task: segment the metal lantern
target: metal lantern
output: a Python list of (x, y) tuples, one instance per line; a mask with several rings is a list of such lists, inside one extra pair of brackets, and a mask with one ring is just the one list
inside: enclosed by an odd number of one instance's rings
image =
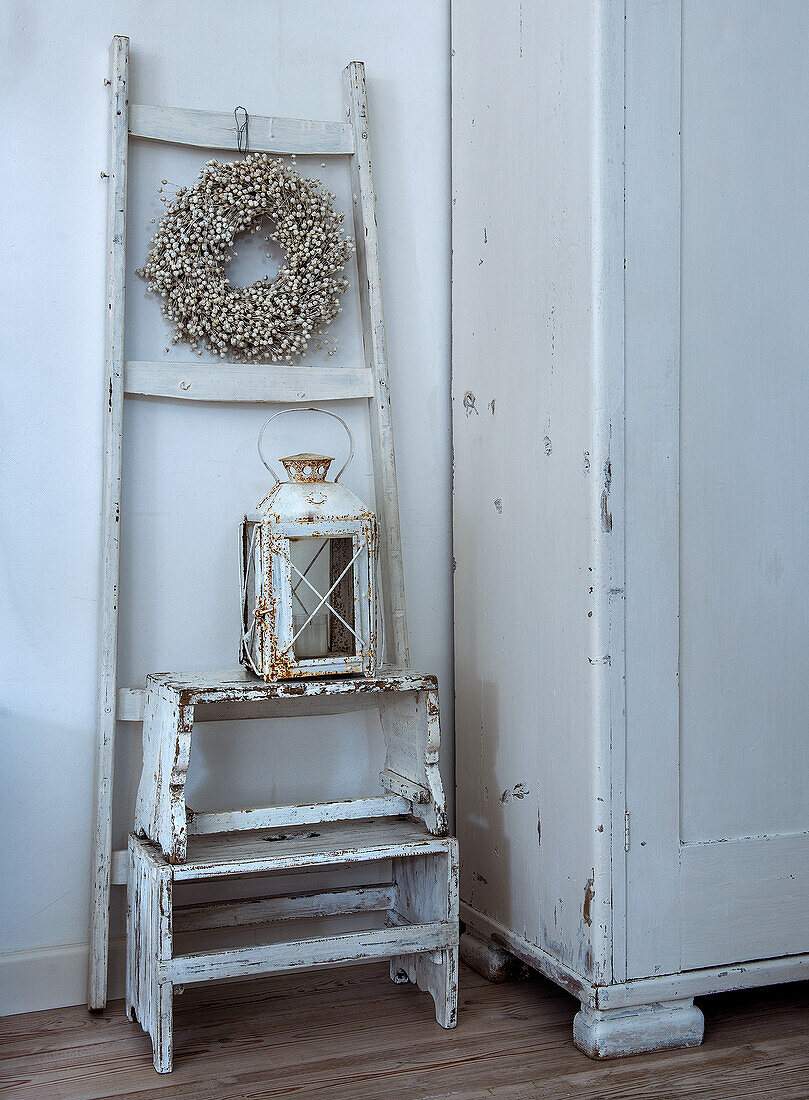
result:
[[(353, 674), (374, 675), (377, 662), (377, 627), (376, 570), (378, 539), (376, 516), (339, 480), (354, 455), (354, 441), (347, 423), (335, 414), (316, 408), (281, 410), (265, 422), (258, 437), (258, 455), (275, 480), (275, 486), (241, 525), (242, 633), (240, 660), (265, 680)], [(349, 456), (332, 482), (325, 480), (333, 458), (307, 452), (280, 459), (290, 480), (279, 479), (265, 458), (261, 445), (267, 427), (278, 415), (300, 411), (320, 412), (340, 421), (349, 438)]]

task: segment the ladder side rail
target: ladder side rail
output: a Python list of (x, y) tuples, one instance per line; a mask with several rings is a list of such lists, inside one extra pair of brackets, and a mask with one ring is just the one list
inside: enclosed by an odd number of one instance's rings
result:
[[(216, 112), (169, 106), (134, 104), (130, 107), (128, 128), (131, 137), (235, 152), (239, 151), (236, 125), (233, 112)], [(354, 131), (348, 123), (283, 118), (249, 114), (248, 133), (249, 152), (266, 152), (279, 155), (313, 155), (320, 156), (354, 154)]]
[(128, 116), (129, 39), (116, 35), (110, 45), (108, 218), (107, 295), (105, 350), (105, 409), (102, 499), (102, 572), (100, 622), (100, 668), (97, 699), (96, 744), (96, 807), (91, 874), (90, 957), (88, 980), (88, 1008), (101, 1009), (106, 1005), (109, 938), (109, 909), (111, 858), (112, 808), (116, 707), (122, 434), (124, 387), (124, 337)]
[(363, 62), (352, 62), (344, 69), (343, 80), (345, 109), (354, 132), (355, 154), (350, 161), (357, 265), (364, 351), (367, 365), (373, 370), (375, 395), (369, 402), (376, 505), (381, 537), (380, 553), (386, 660), (393, 667), (410, 667), (399, 512), (379, 254), (379, 248), (372, 169), (365, 72)]

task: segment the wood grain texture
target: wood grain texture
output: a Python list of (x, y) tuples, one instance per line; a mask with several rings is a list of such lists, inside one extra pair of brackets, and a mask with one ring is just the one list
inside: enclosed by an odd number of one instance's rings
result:
[[(622, 279), (623, 6), (609, 3), (569, 4), (554, 0), (502, 7), (485, 0), (453, 4), (453, 396), (457, 829), (461, 846), (461, 895), (471, 911), (513, 930), (558, 962), (601, 985), (623, 975), (623, 736)], [(516, 133), (529, 136), (504, 170), (504, 150)]]
[(88, 977), (88, 1007), (98, 1009), (106, 1003), (113, 788), (115, 749), (116, 697), (123, 405), (124, 401), (124, 334), (127, 176), (128, 164), (128, 114), (129, 38), (116, 35), (110, 44), (108, 188), (107, 207), (107, 282), (105, 320), (104, 446), (101, 515), (102, 529), (102, 573), (100, 598), (99, 671), (96, 711), (96, 803), (91, 872), (90, 923), (90, 961)]
[(168, 1098), (179, 1100), (250, 1100), (271, 1097), (327, 1096), (332, 1100), (394, 1096), (399, 1100), (449, 1095), (458, 1100), (637, 1100), (679, 1100), (690, 1095), (705, 1100), (805, 1100), (809, 1066), (809, 983), (701, 999), (706, 1021), (706, 1040), (700, 1048), (645, 1056), (610, 1064), (592, 1062), (575, 1048), (569, 1034), (578, 1002), (543, 978), (494, 986), (462, 966), (458, 1028), (448, 1032), (437, 1029), (429, 1000), (388, 981), (388, 964), (374, 963), (361, 968), (324, 970), (214, 987), (194, 987), (175, 999), (176, 1042), (173, 1074), (159, 1077), (153, 1071), (149, 1040), (126, 1020), (121, 1002), (111, 1003), (103, 1013), (89, 1016), (83, 1006), (0, 1019), (1, 1092), (10, 1097), (78, 1100)]
[(172, 691), (178, 693), (186, 706), (227, 701), (260, 701), (264, 699), (301, 699), (322, 696), (349, 695), (366, 695), (386, 692), (436, 690), (437, 682), (434, 676), (401, 670), (383, 671), (373, 678), (346, 678), (327, 680), (314, 680), (263, 682), (242, 668), (225, 671), (153, 674), (149, 678), (149, 683), (162, 684)]
[(188, 812), (188, 833), (197, 835), (239, 831), (260, 828), (275, 828), (332, 821), (356, 820), (377, 817), (393, 817), (407, 815), (410, 811), (410, 802), (400, 795), (381, 795), (370, 797), (328, 802), (282, 806), (260, 807), (241, 810), (214, 812)]
[(188, 838), (186, 862), (174, 868), (175, 881), (191, 881), (250, 873), (287, 872), (303, 868), (310, 869), (338, 864), (381, 860), (398, 856), (407, 856), (445, 851), (457, 842), (451, 839), (432, 836), (419, 824), (405, 818), (393, 819), (379, 818), (365, 821), (342, 821), (321, 823), (317, 828), (295, 827), (278, 832), (263, 829), (231, 834), (192, 836)]
[[(404, 973), (434, 999), (437, 1022), (446, 1029), (456, 1026), (458, 990), (458, 841), (432, 837), (423, 826), (404, 820), (392, 822), (331, 823), (314, 830), (194, 838), (189, 863), (173, 868), (150, 842), (130, 834), (127, 890), (126, 1015), (139, 1021), (152, 1040), (154, 1067), (159, 1074), (173, 1069), (173, 989), (194, 984), (387, 958), (396, 981)], [(309, 870), (350, 862), (389, 860), (393, 882), (352, 888), (179, 908), (180, 928), (229, 930), (239, 925), (252, 925), (258, 942), (207, 945), (203, 950), (175, 951), (173, 922), (174, 883), (228, 875)], [(341, 930), (320, 926), (307, 933), (298, 921), (311, 913), (316, 919), (345, 914), (378, 914), (385, 922)], [(268, 938), (267, 925), (294, 922), (283, 940)]]
[(352, 61), (343, 72), (344, 107), (354, 136), (355, 154), (349, 162), (354, 195), (353, 216), (365, 360), (374, 377), (374, 399), (369, 402), (376, 508), (380, 530), (381, 589), (384, 594), (385, 658), (389, 664), (404, 667), (409, 666), (409, 655), (398, 497), (383, 304), (378, 233), (364, 63)]
[(175, 955), (173, 959), (157, 969), (159, 973), (176, 984), (212, 981), (255, 974), (259, 976), (275, 971), (288, 971), (338, 963), (355, 963), (375, 958), (384, 958), (413, 952), (442, 951), (457, 937), (457, 926), (446, 922), (427, 922), (417, 924), (321, 936), (303, 940)]
[(200, 903), (174, 908), (174, 927), (176, 932), (226, 928), (275, 921), (281, 921), (388, 910), (393, 906), (395, 887), (393, 882), (325, 891), (313, 891), (292, 896), (274, 896), (248, 901), (241, 900), (215, 903)]
[(247, 366), (228, 363), (226, 369), (219, 364), (176, 362), (127, 361), (125, 365), (125, 394), (219, 403), (304, 403), (372, 397), (374, 390), (372, 374), (367, 367), (280, 366), (272, 364), (251, 364)]
[[(188, 833), (213, 834), (218, 832), (386, 816), (410, 813), (425, 823), (431, 833), (441, 836), (447, 833), (446, 803), (438, 765), (440, 742), (439, 705), (436, 678), (408, 672), (384, 672), (374, 677), (264, 682), (241, 669), (233, 672), (185, 674), (157, 674), (147, 677), (143, 717), (143, 765), (136, 802), (135, 831), (156, 843), (170, 863), (184, 862)], [(188, 813), (185, 801), (185, 782), (189, 765), (196, 708), (204, 711), (207, 705), (234, 706), (292, 704), (297, 715), (308, 714), (309, 705), (369, 698), (376, 700), (386, 745), (386, 762), (395, 764), (380, 774), (381, 785), (390, 795), (313, 805), (264, 807), (209, 813)], [(132, 689), (124, 692), (128, 717), (138, 718), (140, 696)]]
[[(233, 112), (216, 112), (184, 108), (133, 104), (130, 110), (129, 133), (134, 137), (233, 151), (238, 151), (236, 123)], [(325, 155), (354, 153), (354, 139), (352, 127), (344, 123), (327, 122), (256, 115), (250, 113), (248, 139), (250, 152), (264, 151), (276, 154)]]

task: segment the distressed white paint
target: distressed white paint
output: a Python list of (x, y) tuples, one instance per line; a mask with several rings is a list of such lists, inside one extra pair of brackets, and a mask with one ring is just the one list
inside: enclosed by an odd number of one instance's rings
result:
[[(622, 391), (620, 383), (622, 259), (622, 6), (548, 2), (494, 9), (487, 3), (455, 4), (453, 21), (453, 367), (457, 830), (462, 848), (461, 893), (473, 929), (493, 922), (513, 930), (537, 953), (597, 985), (613, 980), (623, 929), (612, 924), (611, 901), (623, 888), (622, 861), (613, 864), (613, 818), (623, 827), (622, 766), (614, 767), (610, 745), (620, 754), (622, 675)], [(519, 157), (508, 152), (512, 133), (521, 134)]]
[[(301, 830), (276, 837), (264, 833), (191, 839), (188, 863), (173, 867), (160, 857), (150, 843), (131, 835), (129, 846), (127, 964), (127, 1014), (137, 1019), (152, 1038), (155, 1070), (172, 1071), (173, 1022), (172, 1003), (174, 985), (260, 975), (317, 966), (389, 958), (396, 974), (404, 972), (434, 999), (437, 1023), (446, 1028), (456, 1026), (458, 989), (458, 845), (454, 839), (433, 837), (423, 827), (401, 818), (397, 821), (326, 824), (316, 833)], [(346, 860), (362, 864), (390, 860), (391, 883), (209, 905), (173, 908), (173, 883), (217, 877), (308, 871), (345, 864)], [(386, 914), (386, 926), (300, 938), (268, 939), (250, 946), (182, 952), (175, 943), (175, 933), (281, 922), (375, 912)]]
[[(130, 134), (142, 138), (235, 152), (239, 149), (234, 127), (234, 114), (190, 109), (179, 107), (163, 107), (133, 104), (131, 108)], [(263, 151), (275, 154), (321, 155), (350, 154), (354, 152), (354, 134), (349, 124), (261, 116), (250, 112), (247, 136), (249, 152)]]
[(699, 1046), (702, 1042), (704, 1029), (704, 1016), (691, 1000), (665, 1002), (633, 1008), (599, 1010), (583, 1006), (574, 1019), (573, 1031), (576, 1045), (592, 1058), (611, 1058), (651, 1051)]
[(232, 364), (225, 373), (219, 364), (175, 362), (168, 363), (128, 361), (125, 365), (125, 393), (133, 395), (155, 396), (194, 401), (260, 403), (276, 402), (303, 403), (373, 397), (374, 389), (372, 372), (368, 367), (280, 366), (253, 364), (246, 366)]
[[(373, 678), (263, 682), (242, 669), (226, 672), (149, 676), (143, 722), (143, 763), (134, 817), (136, 833), (152, 840), (171, 864), (185, 862), (189, 836), (255, 828), (273, 823), (279, 826), (387, 816), (407, 811), (426, 824), (430, 832), (442, 836), (448, 831), (446, 805), (438, 764), (440, 733), (437, 687), (434, 678), (408, 672), (387, 673)], [(185, 790), (196, 714), (208, 705), (227, 701), (237, 706), (258, 705), (276, 698), (294, 699), (300, 714), (306, 714), (310, 701), (358, 697), (375, 699), (379, 708), (379, 719), (386, 746), (386, 761), (397, 769), (386, 768), (379, 776), (381, 786), (395, 797), (371, 797), (297, 806), (281, 806), (208, 813), (188, 811)]]
[[(124, 381), (123, 363), (127, 209), (126, 185), (131, 139), (143, 137), (168, 143), (204, 146), (221, 140), (225, 117), (178, 108), (141, 108), (130, 132), (128, 106), (129, 39), (116, 35), (111, 46), (110, 170), (113, 186), (108, 224), (109, 260), (108, 366), (110, 371), (102, 522), (106, 553), (103, 561), (100, 688), (97, 723), (96, 826), (91, 872), (90, 957), (87, 1006), (97, 1010), (105, 1005), (108, 961), (113, 778), (117, 691), (118, 605)], [(259, 133), (275, 151), (321, 155), (338, 152), (348, 153), (352, 193), (358, 305), (366, 365), (373, 377), (373, 395), (367, 400), (381, 548), (382, 602), (385, 658), (397, 668), (409, 665), (400, 528), (372, 166), (365, 71), (362, 62), (352, 62), (343, 70), (344, 104), (351, 126), (258, 118)], [(358, 525), (314, 524), (312, 538), (353, 534), (355, 655), (283, 665), (278, 650), (282, 643), (288, 664), (295, 638), (292, 609), (291, 516), (270, 514), (262, 521), (258, 556), (263, 576), (261, 589), (271, 597), (271, 606), (254, 615), (248, 599), (248, 561), (240, 555), (243, 624), (239, 655), (268, 680), (285, 675), (365, 672), (369, 678), (378, 662), (376, 575), (377, 521), (372, 512)], [(156, 692), (148, 697), (144, 723), (144, 767), (135, 814), (136, 830), (157, 840), (172, 862), (184, 859), (186, 816), (183, 793), (189, 761), (193, 712), (175, 701), (162, 705)], [(420, 817), (445, 832), (446, 815), (442, 805), (443, 818), (424, 812)], [(248, 619), (256, 629), (251, 653), (245, 645)], [(352, 496), (343, 484), (326, 492)], [(156, 790), (152, 799), (149, 784), (153, 768)], [(241, 532), (242, 548), (249, 530), (246, 520)], [(344, 425), (355, 450), (350, 430), (338, 415), (330, 414)], [(165, 798), (161, 794), (161, 778), (167, 778)], [(275, 402), (288, 395), (282, 386)], [(281, 543), (274, 527), (280, 521)], [(277, 131), (281, 146), (272, 145)]]
[(269, 922), (368, 912), (384, 911), (392, 908), (395, 895), (395, 883), (388, 883), (324, 891), (314, 891), (293, 896), (275, 896), (249, 901), (237, 901), (214, 903), (202, 903), (174, 908), (174, 927), (177, 932), (204, 930)]
[[(446, 861), (423, 855), (408, 859), (396, 857), (392, 864), (395, 892), (392, 908), (396, 917), (406, 926), (429, 920), (457, 930), (459, 915), (459, 862), (457, 841), (451, 840)], [(437, 1021), (443, 1028), (454, 1028), (457, 1021), (458, 997), (458, 942), (456, 936), (447, 944), (436, 944), (437, 950), (431, 953), (398, 953), (391, 958), (391, 978), (401, 984), (403, 974), (421, 989), (431, 994), (435, 1004)]]
[[(129, 34), (133, 43), (133, 100), (229, 112), (240, 102), (252, 112), (338, 120), (344, 118), (339, 74), (349, 59), (367, 60), (380, 238), (412, 654), (418, 665), (438, 672), (446, 698), (442, 771), (452, 784), (452, 708), (448, 425), (449, 101), (448, 7), (440, 0), (406, 9), (390, 0), (316, 0), (309, 4), (236, 0), (224, 6), (139, 6), (112, 0), (34, 2), (15, 9), (6, 22), (2, 91), (8, 144), (0, 168), (6, 191), (17, 199), (0, 210), (11, 261), (2, 268), (3, 459), (0, 469), (5, 514), (0, 593), (3, 758), (0, 782), (4, 843), (0, 857), (0, 978), (4, 1011), (21, 1011), (84, 1001), (92, 808), (100, 531), (106, 233), (107, 169), (107, 50), (113, 34)], [(135, 688), (156, 668), (224, 668), (233, 662), (236, 591), (234, 525), (263, 488), (254, 448), (264, 409), (134, 398), (126, 401), (125, 505), (132, 520), (120, 536), (123, 561), (118, 683)], [(226, 739), (214, 721), (199, 724), (189, 778), (190, 804), (208, 808), (349, 798), (377, 788), (385, 748), (373, 710), (273, 721), (229, 722)], [(209, 153), (141, 141), (129, 174), (137, 177), (127, 251), (135, 267), (142, 262), (161, 178), (189, 183)], [(113, 846), (123, 847), (131, 825), (140, 759), (140, 727), (118, 725)], [(46, 678), (29, 628), (33, 589), (48, 608), (51, 654)], [(353, 311), (340, 315), (341, 352), (321, 364), (363, 367), (361, 339), (352, 340)], [(157, 313), (157, 340), (163, 339), (158, 302), (127, 300), (128, 336), (154, 331), (139, 305)], [(371, 466), (361, 403), (350, 401), (339, 409), (358, 434), (358, 461)], [(158, 345), (126, 347), (133, 360), (189, 359), (180, 345), (167, 357)], [(112, 940), (123, 940), (121, 901), (113, 906)], [(348, 484), (371, 501), (372, 483), (360, 474)], [(206, 548), (192, 573), (180, 564), (199, 546)], [(318, 769), (292, 755), (303, 740)], [(176, 528), (177, 500), (182, 498), (187, 526)], [(350, 188), (339, 188), (341, 209), (350, 211)], [(293, 451), (297, 428), (284, 434), (285, 454)], [(44, 516), (59, 541), (40, 537)], [(228, 64), (221, 66), (222, 42), (227, 42)], [(304, 162), (317, 176), (321, 160)], [(130, 274), (128, 290), (144, 290)], [(150, 199), (142, 214), (137, 195)]]
[(189, 834), (218, 833), (269, 827), (281, 827), (289, 825), (310, 824), (334, 820), (350, 820), (376, 817), (399, 816), (410, 812), (409, 800), (399, 795), (380, 795), (366, 798), (292, 806), (277, 806), (209, 813), (187, 810), (188, 820), (187, 827)]
[(361, 862), (376, 862), (400, 855), (408, 857), (449, 851), (457, 842), (450, 838), (433, 836), (422, 825), (405, 818), (379, 820), (323, 822), (317, 830), (299, 826), (273, 833), (262, 830), (205, 836), (189, 836), (186, 860), (173, 868), (174, 881), (191, 881), (250, 873), (258, 874), (309, 869), (319, 866)]
[[(378, 634), (377, 570), (379, 537), (376, 515), (341, 483), (323, 480), (315, 482), (279, 482), (257, 509), (245, 517), (240, 527), (240, 570), (242, 593), (242, 640), (238, 659), (268, 681), (335, 675), (363, 674), (370, 679), (381, 661)], [(343, 619), (341, 624), (351, 632), (346, 642), (354, 652), (299, 655), (295, 643), (305, 626), (296, 627), (294, 594), (302, 583), (311, 588), (304, 623), (314, 617), (313, 598), (317, 598), (337, 623), (340, 611), (339, 596), (331, 595), (347, 572), (350, 591), (341, 614), (351, 605), (350, 623)], [(318, 588), (313, 587), (301, 562), (296, 568), (291, 547), (294, 539), (342, 540), (344, 557), (333, 556)], [(355, 450), (352, 442), (348, 464)]]
[(101, 513), (103, 546), (99, 634), (100, 663), (96, 709), (95, 793), (96, 815), (92, 841), (90, 919), (90, 958), (104, 960), (104, 974), (90, 962), (87, 999), (89, 1008), (102, 1008), (106, 1001), (106, 966), (109, 936), (109, 903), (118, 654), (118, 631), (123, 402), (126, 223), (128, 155), (129, 42), (117, 35), (110, 44), (109, 87), (108, 209), (107, 228), (107, 290), (105, 307), (105, 402), (103, 472)]
[(371, 142), (365, 70), (361, 63), (353, 62), (344, 69), (343, 84), (345, 111), (354, 133), (354, 154), (348, 162), (352, 184), (353, 220), (365, 360), (374, 377), (374, 396), (369, 406), (371, 415), (371, 450), (373, 458), (376, 508), (380, 526), (381, 587), (386, 596), (384, 606), (386, 660), (392, 665), (404, 668), (410, 663), (406, 614), (400, 526), (386, 338), (382, 298), (379, 240), (371, 151)]
[[(687, 1), (639, 11), (628, 23), (628, 59), (636, 64), (628, 88), (638, 119), (627, 112), (627, 226), (633, 209), (646, 229), (633, 254), (636, 276), (627, 282), (627, 333), (641, 327), (646, 339), (627, 349), (627, 513), (635, 518), (627, 529), (628, 670), (627, 792), (633, 814), (633, 841), (629, 856), (629, 978), (801, 953), (808, 951), (809, 798), (802, 778), (809, 762), (805, 733), (809, 712), (799, 655), (809, 643), (806, 589), (806, 480), (800, 459), (809, 423), (805, 363), (809, 334), (799, 282), (805, 267), (804, 229), (809, 211), (800, 165), (807, 152), (806, 46), (809, 41), (809, 11), (802, 5), (773, 6), (754, 0), (697, 5)], [(648, 313), (650, 286), (655, 288), (655, 317)]]
[(583, 1005), (601, 1009), (642, 1005), (795, 981), (803, 981), (809, 978), (809, 953), (749, 962), (731, 966), (726, 965), (657, 976), (601, 986), (594, 986), (549, 953), (541, 950), (507, 927), (480, 914), (461, 902), (460, 909), (461, 918), (488, 947), (487, 937), (493, 937), (497, 945), (504, 945), (517, 959), (540, 971), (580, 1000)]
[[(608, 1056), (699, 1042), (701, 1023), (693, 995), (804, 976), (809, 939), (809, 809), (805, 790), (807, 710), (799, 659), (807, 644), (805, 501), (800, 455), (807, 428), (805, 311), (801, 295), (808, 210), (799, 167), (806, 159), (805, 66), (809, 13), (802, 4), (676, 0), (563, 4), (550, 0), (487, 20), (484, 2), (454, 6), (454, 393), (458, 828), (462, 853), (462, 915), (476, 933), (504, 944), (582, 999), (575, 1040), (591, 1055)], [(533, 136), (504, 172), (502, 145), (510, 127)]]
[[(809, 159), (809, 10), (802, 4), (745, 0), (740, 6), (723, 0), (704, 8), (688, 0), (683, 7), (683, 68), (680, 489), (681, 761), (682, 837), (687, 843), (809, 831), (809, 696), (805, 682), (805, 656), (809, 647), (809, 600), (806, 586), (809, 476), (806, 452), (809, 429), (809, 318), (804, 287), (809, 251), (809, 198), (805, 167)], [(767, 872), (750, 848), (752, 874)], [(800, 920), (800, 911), (791, 908), (784, 922)], [(800, 862), (809, 866), (809, 844)]]

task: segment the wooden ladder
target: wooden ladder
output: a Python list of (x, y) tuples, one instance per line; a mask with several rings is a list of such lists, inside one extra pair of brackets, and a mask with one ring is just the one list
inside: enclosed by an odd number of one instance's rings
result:
[(97, 796), (93, 847), (88, 1008), (101, 1009), (106, 1004), (109, 939), (110, 884), (125, 885), (127, 852), (112, 852), (112, 811), (116, 720), (142, 720), (144, 690), (117, 687), (117, 660), (123, 409), (127, 394), (220, 403), (313, 403), (360, 398), (368, 401), (376, 509), (380, 530), (380, 558), (386, 665), (408, 669), (409, 659), (397, 489), (364, 65), (352, 61), (343, 72), (345, 120), (326, 122), (250, 115), (249, 152), (348, 157), (354, 201), (352, 205), (364, 354), (364, 363), (329, 366), (246, 365), (193, 362), (124, 361), (127, 175), (130, 138), (238, 152), (237, 124), (232, 114), (128, 103), (129, 39), (116, 35), (110, 46), (107, 296), (104, 459), (103, 472), (103, 570), (100, 623), (100, 667), (97, 702), (96, 784)]

